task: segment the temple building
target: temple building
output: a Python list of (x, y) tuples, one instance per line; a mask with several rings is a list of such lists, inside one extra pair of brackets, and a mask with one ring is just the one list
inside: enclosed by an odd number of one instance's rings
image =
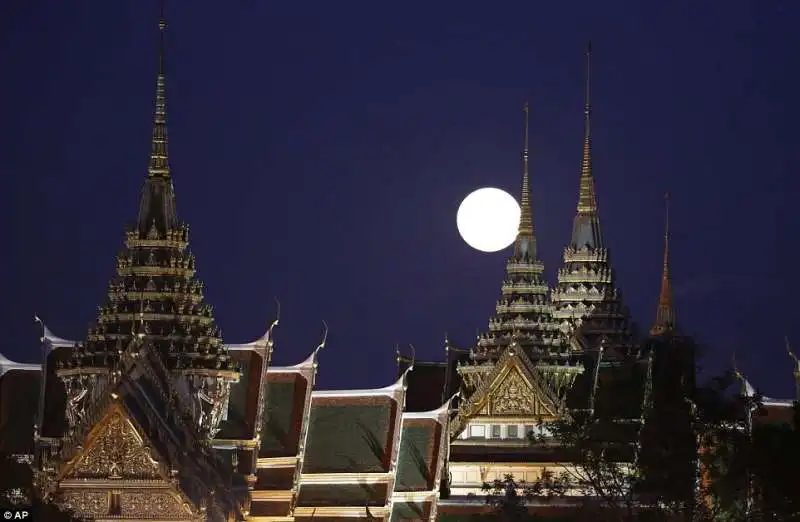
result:
[(0, 356), (0, 412), (2, 453), (31, 461), (41, 495), (90, 520), (234, 521), (239, 520), (435, 519), (440, 479), (447, 451), (449, 397), (428, 411), (407, 412), (405, 405), (408, 369), (394, 382), (380, 389), (316, 391), (317, 354), (326, 339), (303, 361), (291, 367), (270, 366), (275, 322), (262, 337), (248, 344), (226, 344), (215, 322), (212, 306), (204, 301), (203, 284), (196, 276), (196, 261), (189, 249), (189, 227), (178, 219), (168, 147), (164, 55), (165, 24), (162, 5), (159, 54), (151, 153), (136, 221), (126, 234), (124, 248), (116, 259), (116, 274), (85, 341), (75, 342), (57, 337), (41, 321), (44, 364), (19, 364)]
[[(654, 339), (666, 347), (678, 334), (670, 284), (668, 219), (665, 227), (663, 273), (656, 317), (647, 340), (637, 339), (616, 282), (600, 224), (593, 176), (590, 89), (591, 49), (587, 50), (583, 143), (576, 214), (554, 287), (547, 283), (537, 247), (530, 180), (527, 103), (524, 108), (519, 230), (488, 325), (471, 346), (458, 347), (446, 339), (444, 361), (420, 361), (397, 353), (397, 377), (380, 389), (317, 390), (318, 353), (326, 347), (327, 334), (294, 365), (281, 367), (270, 364), (280, 312), (262, 337), (246, 344), (225, 343), (197, 273), (197, 261), (189, 249), (189, 226), (179, 220), (168, 151), (165, 52), (166, 25), (162, 6), (151, 152), (136, 218), (116, 259), (116, 274), (85, 339), (78, 342), (57, 337), (40, 318), (42, 363), (17, 363), (0, 355), (0, 453), (28, 460), (35, 470), (36, 484), (43, 496), (91, 520), (211, 521), (410, 520), (458, 519), (487, 510), (482, 484), (510, 475), (528, 482), (575, 465), (547, 429), (547, 422), (564, 419), (579, 412), (607, 416), (624, 428), (625, 443), (635, 444), (653, 402), (653, 384), (675, 354), (650, 348)], [(576, 506), (584, 492), (575, 490), (557, 502), (530, 504), (538, 512)], [(693, 354), (683, 354), (678, 378), (680, 386), (694, 386)], [(800, 384), (800, 363), (794, 375)]]
[[(591, 147), (589, 87), (590, 48), (587, 52), (587, 74), (583, 149), (578, 208), (573, 231), (554, 289), (543, 278), (544, 267), (538, 257), (533, 217), (528, 150), (528, 105), (524, 107), (525, 121), (522, 158), (521, 213), (519, 230), (512, 255), (507, 261), (500, 297), (488, 325), (488, 331), (479, 335), (473, 347), (459, 348), (445, 341), (445, 362), (415, 362), (416, 371), (409, 375), (408, 407), (425, 410), (456, 391), (460, 397), (449, 427), (451, 440), (440, 510), (444, 517), (460, 518), (487, 510), (482, 485), (512, 475), (516, 480), (532, 483), (541, 478), (546, 470), (555, 474), (572, 466), (565, 449), (548, 433), (547, 422), (566, 419), (577, 412), (601, 413), (630, 428), (625, 436), (633, 442), (641, 428), (649, 391), (651, 359), (635, 351), (627, 314), (615, 284), (599, 222), (591, 166)], [(572, 491), (561, 502), (533, 503), (530, 508), (540, 514), (579, 504), (580, 491)], [(398, 355), (398, 370), (400, 375), (413, 360)]]

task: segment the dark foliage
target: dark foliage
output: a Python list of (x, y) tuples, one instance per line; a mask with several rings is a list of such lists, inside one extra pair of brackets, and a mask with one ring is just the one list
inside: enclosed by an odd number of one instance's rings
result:
[(570, 483), (568, 477), (556, 474), (548, 470), (544, 470), (539, 479), (534, 482), (517, 481), (511, 474), (505, 475), (503, 479), (497, 479), (489, 483), (484, 483), (482, 488), (486, 495), (486, 501), (501, 520), (514, 521), (532, 520), (525, 506), (526, 502), (535, 499), (551, 499), (564, 496)]
[(76, 522), (80, 520), (71, 513), (63, 510), (53, 503), (43, 501), (37, 494), (33, 486), (34, 480), (33, 470), (29, 464), (20, 461), (12, 456), (0, 454), (0, 490), (2, 497), (0, 501), (0, 506), (11, 506), (16, 505), (31, 509), (31, 519), (52, 522)]

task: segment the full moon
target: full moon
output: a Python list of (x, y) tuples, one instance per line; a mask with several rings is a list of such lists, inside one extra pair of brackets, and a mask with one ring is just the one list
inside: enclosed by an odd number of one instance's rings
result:
[(508, 193), (498, 188), (486, 187), (474, 191), (465, 198), (460, 205), (457, 214), (457, 227), (461, 236), (468, 245), (477, 250), (488, 253), (495, 252), (505, 249), (515, 241), (518, 231), (521, 212), (520, 207), (515, 198)]

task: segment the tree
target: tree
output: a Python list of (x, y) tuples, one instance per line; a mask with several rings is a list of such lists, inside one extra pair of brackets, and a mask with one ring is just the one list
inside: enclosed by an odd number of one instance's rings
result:
[(535, 482), (516, 481), (513, 474), (507, 474), (502, 478), (483, 484), (482, 488), (486, 495), (486, 501), (501, 520), (512, 521), (524, 521), (532, 518), (527, 509), (526, 503), (535, 498), (543, 498), (548, 500), (558, 497), (563, 497), (567, 490), (568, 482), (567, 477), (556, 474), (546, 468)]
[[(796, 493), (796, 474), (800, 466), (800, 415), (795, 404), (794, 423), (773, 422), (759, 393), (741, 393), (742, 384), (735, 371), (728, 371), (699, 387), (694, 384), (696, 347), (690, 338), (677, 337), (654, 340), (646, 357), (608, 366), (598, 376), (597, 392), (589, 410), (573, 410), (568, 416), (541, 426), (540, 435), (531, 436), (531, 444), (560, 447), (560, 461), (569, 463), (557, 481), (560, 492), (580, 493), (581, 520), (634, 521), (748, 522), (766, 520), (800, 521), (800, 497)], [(517, 483), (510, 476), (487, 487), (487, 501), (510, 520), (522, 513), (521, 507), (527, 499), (545, 496), (544, 489)]]
[(33, 483), (33, 471), (30, 464), (21, 459), (5, 454), (0, 454), (0, 494), (2, 498), (0, 505), (17, 506), (31, 510), (31, 520), (45, 520), (49, 522), (76, 522), (81, 520), (70, 512), (63, 510), (55, 504), (43, 501), (35, 489)]
[(758, 392), (745, 397), (738, 393), (724, 393), (738, 384), (733, 371), (716, 380), (716, 389), (723, 393), (711, 393), (701, 398), (701, 418), (705, 421), (702, 436), (704, 479), (700, 487), (707, 520), (743, 521), (754, 520), (800, 520), (800, 504), (795, 485), (797, 469), (800, 469), (800, 437), (797, 402), (793, 405), (791, 419), (772, 420), (767, 417), (769, 406), (765, 406), (763, 398)]

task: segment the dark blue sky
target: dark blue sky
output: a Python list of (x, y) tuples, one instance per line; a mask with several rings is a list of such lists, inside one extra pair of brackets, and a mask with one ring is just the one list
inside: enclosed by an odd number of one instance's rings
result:
[[(720, 369), (734, 350), (746, 374), (768, 395), (790, 396), (794, 390), (782, 337), (789, 334), (800, 351), (800, 326), (795, 308), (800, 231), (796, 203), (800, 187), (798, 82), (800, 3), (790, 0), (638, 2), (611, 1), (457, 3), (447, 2), (279, 2), (195, 0), (168, 5), (168, 96), (170, 151), (180, 217), (191, 224), (192, 249), (227, 342), (245, 342), (259, 336), (274, 314), (276, 295), (284, 308), (274, 358), (279, 365), (301, 361), (318, 343), (323, 318), (330, 324), (329, 343), (319, 365), (322, 387), (382, 386), (393, 380), (395, 343), (414, 343), (419, 358), (442, 358), (444, 332), (457, 344), (468, 345), (483, 328), (499, 294), (506, 252), (489, 255), (470, 250), (458, 236), (454, 218), (460, 199), (477, 186), (494, 185), (519, 194), (522, 101), (531, 102), (531, 161), (535, 221), (541, 254), (551, 283), (570, 233), (577, 197), (582, 125), (583, 49), (592, 38), (595, 172), (602, 223), (620, 285), (636, 320), (647, 327), (654, 315), (662, 257), (662, 192), (672, 192), (672, 264), (679, 324), (709, 346), (708, 366)], [(0, 5), (0, 171), (3, 177), (0, 206), (8, 236), (0, 263), (2, 353), (23, 361), (39, 358), (35, 312), (60, 336), (82, 339), (107, 289), (125, 226), (134, 220), (148, 157), (156, 70), (157, 2), (5, 0)]]

